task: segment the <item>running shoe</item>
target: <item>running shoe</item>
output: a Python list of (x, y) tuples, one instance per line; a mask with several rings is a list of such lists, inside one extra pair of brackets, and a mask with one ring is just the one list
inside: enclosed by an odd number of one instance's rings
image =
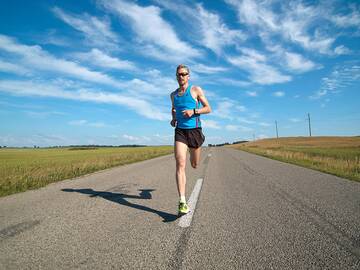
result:
[(178, 211), (180, 215), (187, 214), (189, 212), (189, 208), (187, 204), (183, 202), (180, 202), (179, 205), (179, 211)]

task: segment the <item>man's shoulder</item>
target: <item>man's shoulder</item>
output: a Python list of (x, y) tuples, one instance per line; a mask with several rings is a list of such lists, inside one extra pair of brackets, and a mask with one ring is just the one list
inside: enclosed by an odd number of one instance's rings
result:
[(191, 91), (197, 94), (199, 94), (203, 92), (202, 88), (199, 86), (194, 85), (191, 87)]
[(175, 95), (177, 91), (177, 89), (173, 91), (173, 93), (172, 91), (170, 95), (171, 97)]
[(200, 86), (196, 85), (192, 85), (192, 90), (202, 90), (202, 88)]

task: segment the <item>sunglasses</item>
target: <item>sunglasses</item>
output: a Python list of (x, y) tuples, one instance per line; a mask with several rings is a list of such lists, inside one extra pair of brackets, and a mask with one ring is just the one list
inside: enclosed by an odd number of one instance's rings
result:
[(178, 73), (177, 76), (180, 77), (184, 77), (190, 74), (188, 73)]

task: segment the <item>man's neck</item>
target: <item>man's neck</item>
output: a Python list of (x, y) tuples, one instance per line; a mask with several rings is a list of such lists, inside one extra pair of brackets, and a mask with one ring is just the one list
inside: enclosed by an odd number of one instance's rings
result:
[(184, 92), (185, 92), (189, 84), (187, 83), (183, 85), (180, 85), (179, 90), (179, 91)]

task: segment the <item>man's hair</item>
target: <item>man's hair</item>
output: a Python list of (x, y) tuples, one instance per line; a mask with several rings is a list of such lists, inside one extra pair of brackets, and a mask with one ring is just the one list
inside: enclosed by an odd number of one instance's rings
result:
[(190, 75), (190, 71), (188, 67), (189, 66), (183, 65), (185, 64), (181, 64), (179, 65), (178, 65), (176, 70), (176, 74), (178, 74), (178, 70), (182, 68), (187, 70), (187, 71)]

